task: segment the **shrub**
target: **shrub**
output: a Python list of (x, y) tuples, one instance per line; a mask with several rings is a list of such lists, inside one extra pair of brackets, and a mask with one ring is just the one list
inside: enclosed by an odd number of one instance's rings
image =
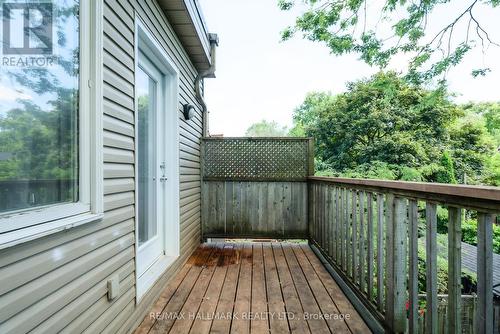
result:
[[(477, 245), (477, 220), (466, 220), (462, 225), (462, 241), (472, 245)], [(493, 225), (493, 252), (499, 254), (500, 254), (500, 227), (496, 225)]]

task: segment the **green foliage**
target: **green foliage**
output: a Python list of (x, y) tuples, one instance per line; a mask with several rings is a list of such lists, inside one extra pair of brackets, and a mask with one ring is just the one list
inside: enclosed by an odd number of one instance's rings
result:
[(498, 122), (495, 107), (485, 106), (478, 111), (473, 111), (470, 105), (460, 106), (451, 102), (444, 86), (434, 90), (428, 90), (416, 85), (411, 85), (394, 72), (376, 74), (371, 78), (347, 84), (347, 92), (336, 95), (325, 93), (311, 93), (306, 96), (305, 100), (294, 112), (294, 129), (303, 136), (315, 137), (316, 159), (322, 163), (317, 166), (317, 171), (323, 175), (329, 175), (362, 178), (376, 178), (396, 180), (452, 183), (463, 182), (465, 175), (469, 184), (500, 184), (500, 153), (495, 152), (495, 140), (491, 134), (498, 130)]
[(436, 174), (436, 181), (440, 183), (450, 183), (454, 184), (457, 183), (455, 176), (453, 161), (451, 156), (449, 152), (445, 151), (442, 155), (441, 160), (441, 167), (442, 167)]
[[(438, 254), (437, 263), (437, 284), (438, 294), (446, 294), (447, 292), (448, 269), (447, 260)], [(427, 277), (426, 270), (426, 262), (425, 247), (419, 245), (418, 250), (418, 287), (419, 293), (425, 293), (426, 289), (426, 281)]]
[(437, 209), (437, 232), (440, 234), (447, 234), (448, 232), (448, 211), (447, 209), (440, 206), (438, 206)]
[(297, 123), (289, 130), (288, 135), (288, 136), (293, 137), (305, 137), (306, 135), (305, 131), (302, 125), (303, 124)]
[(74, 90), (60, 90), (57, 100), (50, 101), (54, 109), (44, 110), (30, 101), (20, 101), (22, 107), (9, 110), (4, 117), (0, 117), (0, 147), (3, 152), (12, 152), (13, 156), (8, 159), (0, 160), (0, 180), (29, 180), (52, 179), (75, 179), (77, 171), (76, 167), (78, 157), (76, 139), (77, 128), (76, 119), (71, 111), (75, 109), (72, 105), (78, 96)]
[(362, 164), (353, 169), (345, 170), (341, 175), (345, 177), (356, 178), (384, 179), (387, 180), (395, 180), (397, 177), (397, 166), (385, 162), (377, 161), (373, 161), (369, 163)]
[[(448, 269), (447, 252), (448, 244), (447, 235), (438, 233), (437, 238), (438, 253), (437, 258), (437, 282), (438, 294), (447, 294), (448, 292), (447, 288), (448, 278)], [(419, 239), (418, 252), (418, 287), (419, 293), (426, 293), (426, 283), (427, 275), (426, 270), (425, 239)], [(477, 278), (475, 274), (462, 267), (461, 278), (462, 276), (462, 281), (466, 286), (462, 285), (463, 293), (467, 294), (471, 292), (469, 289), (477, 284)]]
[[(477, 220), (467, 220), (462, 223), (462, 241), (472, 245), (477, 245)], [(493, 252), (499, 254), (500, 254), (500, 226), (493, 224)]]
[(455, 170), (457, 174), (462, 176), (467, 175), (467, 184), (475, 184), (484, 183), (484, 176), (486, 175), (488, 162), (496, 153), (493, 139), (488, 133), (484, 120), (480, 115), (474, 114), (466, 114), (453, 125), (451, 133), (451, 145), (450, 150), (452, 151), (455, 162)]
[[(475, 131), (480, 133), (479, 135), (480, 139), (479, 142), (490, 147), (494, 148), (484, 161), (484, 166), (479, 183), (482, 183), (496, 186), (500, 186), (500, 103), (496, 102), (485, 102), (481, 103), (470, 103), (466, 104), (462, 107), (467, 118), (473, 125), (476, 129)], [(468, 150), (471, 151), (477, 150), (476, 146)], [(473, 179), (472, 183), (477, 182)], [(468, 124), (463, 126), (469, 126)]]
[[(482, 27), (480, 14), (472, 12), (475, 7), (484, 4), (495, 8), (498, 4), (499, 0), (492, 0), (481, 2), (473, 1), (471, 5), (460, 12), (439, 30), (427, 31), (427, 23), (431, 16), (442, 7), (451, 5), (448, 1), (432, 0), (422, 1), (415, 3), (407, 1), (386, 0), (380, 3), (372, 3), (365, 0), (333, 1), (327, 0), (278, 0), (278, 7), (286, 12), (294, 7), (300, 7), (301, 11), (294, 24), (286, 28), (282, 33), (282, 39), (287, 40), (298, 34), (306, 39), (322, 43), (327, 46), (333, 55), (357, 54), (361, 60), (370, 65), (384, 69), (396, 55), (404, 55), (410, 58), (408, 71), (404, 77), (411, 82), (420, 83), (438, 77), (444, 76), (450, 68), (458, 65), (469, 51), (477, 46), (481, 46), (484, 53), (489, 45), (498, 45), (491, 37), (491, 33)], [(478, 68), (472, 71), (472, 77), (485, 76), (491, 70), (487, 68)]]
[(287, 135), (287, 131), (286, 127), (282, 127), (275, 121), (269, 122), (265, 120), (253, 124), (246, 130), (245, 135), (249, 137), (282, 137)]

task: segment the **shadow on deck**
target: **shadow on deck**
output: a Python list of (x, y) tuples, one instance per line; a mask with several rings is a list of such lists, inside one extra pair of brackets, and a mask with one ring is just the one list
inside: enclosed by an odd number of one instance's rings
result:
[(370, 331), (360, 316), (307, 244), (269, 242), (267, 243), (206, 243), (201, 245), (161, 294), (159, 299), (137, 329), (135, 333), (281, 333), (369, 333)]

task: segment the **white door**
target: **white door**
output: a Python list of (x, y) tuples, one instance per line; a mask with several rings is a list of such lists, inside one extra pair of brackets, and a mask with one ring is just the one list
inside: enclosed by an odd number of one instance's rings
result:
[(179, 102), (178, 98), (179, 72), (175, 65), (161, 47), (149, 33), (140, 20), (135, 23), (138, 37), (136, 48), (136, 94), (135, 137), (136, 211), (136, 296), (137, 303), (177, 258), (180, 252), (180, 209), (179, 188), (180, 184), (179, 169)]
[(161, 126), (164, 122), (164, 76), (154, 64), (143, 53), (139, 51), (139, 64), (136, 75), (136, 85), (138, 102), (137, 119), (137, 171), (138, 180), (137, 195), (138, 203), (137, 207), (138, 235), (137, 276), (142, 276), (165, 254), (164, 225), (165, 220), (164, 211), (165, 186), (161, 183), (165, 182), (165, 149), (164, 130)]

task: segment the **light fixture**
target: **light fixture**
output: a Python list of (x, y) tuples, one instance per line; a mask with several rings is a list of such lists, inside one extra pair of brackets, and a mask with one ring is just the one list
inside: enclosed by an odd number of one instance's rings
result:
[(184, 104), (183, 107), (183, 114), (185, 119), (188, 120), (189, 120), (194, 117), (195, 112), (195, 108), (193, 105), (189, 104)]

